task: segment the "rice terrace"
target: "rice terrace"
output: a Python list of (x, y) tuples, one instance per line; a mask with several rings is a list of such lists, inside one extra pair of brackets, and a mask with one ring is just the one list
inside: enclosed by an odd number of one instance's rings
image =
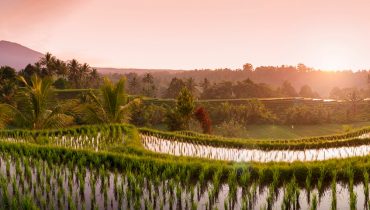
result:
[(324, 0), (319, 1), (263, 0), (196, 0), (139, 0), (135, 1), (121, 0), (0, 0), (0, 210), (264, 210), (370, 210), (370, 47), (369, 2), (360, 0), (346, 1)]

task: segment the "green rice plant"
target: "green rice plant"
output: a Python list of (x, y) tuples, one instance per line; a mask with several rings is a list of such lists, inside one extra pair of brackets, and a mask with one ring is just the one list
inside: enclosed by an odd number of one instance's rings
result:
[(351, 167), (349, 167), (345, 170), (347, 170), (347, 174), (349, 181), (348, 179), (349, 184), (350, 202), (349, 200), (351, 210), (355, 210), (356, 208), (357, 196), (353, 189), (354, 187), (354, 169)]
[[(198, 208), (196, 203), (194, 202), (192, 202), (191, 206), (191, 210), (197, 210)], [(226, 210), (226, 208), (224, 209)]]
[(228, 182), (229, 190), (228, 197), (230, 209), (232, 209), (234, 206), (236, 201), (237, 191), (237, 177), (236, 170), (232, 170), (229, 175), (228, 178)]
[(284, 209), (299, 209), (299, 194), (300, 194), (298, 186), (296, 182), (295, 176), (294, 175), (290, 182), (285, 185), (284, 188), (284, 194), (281, 208)]
[(7, 160), (6, 165), (6, 173), (9, 179), (10, 176), (10, 162), (11, 161)]
[(367, 170), (365, 169), (364, 168), (363, 175), (363, 181), (364, 191), (364, 195), (365, 201), (364, 206), (367, 206), (368, 205), (369, 197), (369, 175)]
[(331, 194), (332, 199), (331, 206), (331, 210), (336, 210), (337, 208), (337, 203), (336, 188), (336, 172), (334, 172), (332, 176), (333, 177), (332, 179), (331, 186), (331, 190), (332, 196)]
[(310, 205), (310, 210), (317, 210), (317, 206), (318, 204), (317, 200), (317, 196), (318, 195), (314, 194), (312, 196), (311, 207)]
[(268, 190), (267, 201), (267, 209), (271, 209), (276, 198), (276, 192), (277, 186), (279, 181), (280, 171), (276, 169), (273, 169), (273, 179), (269, 186)]
[(361, 139), (357, 137), (366, 133), (370, 133), (370, 127), (366, 127), (355, 131), (344, 134), (327, 136), (305, 138), (286, 141), (287, 140), (279, 140), (269, 141), (257, 139), (247, 139), (227, 138), (215, 136), (191, 136), (185, 135), (178, 133), (159, 131), (151, 129), (145, 128), (140, 128), (139, 130), (142, 134), (155, 136), (166, 139), (176, 139), (176, 141), (192, 143), (196, 143), (219, 147), (236, 148), (263, 149), (261, 150), (282, 149), (314, 149), (321, 148), (338, 147), (347, 146), (362, 145), (369, 141), (366, 139)]
[(321, 196), (323, 192), (323, 185), (325, 180), (326, 174), (326, 168), (324, 167), (320, 167), (320, 175), (318, 179), (317, 186), (318, 191), (319, 195), (319, 201), (321, 198)]
[(182, 192), (180, 187), (178, 185), (176, 188), (176, 198), (179, 208), (182, 209), (182, 200), (181, 196)]
[[(138, 201), (143, 205), (145, 201), (156, 209), (160, 206), (159, 202), (162, 201), (167, 208), (172, 201), (172, 208), (191, 208), (193, 202), (202, 209), (206, 204), (209, 210), (223, 205), (216, 202), (220, 189), (226, 190), (229, 195), (226, 200), (228, 210), (235, 207), (233, 203), (239, 203), (241, 208), (253, 209), (253, 204), (267, 187), (268, 203), (273, 206), (277, 195), (279, 183), (285, 183), (286, 205), (297, 209), (300, 192), (298, 185), (311, 189), (311, 180), (318, 180), (319, 188), (324, 188), (324, 182), (333, 178), (326, 173), (352, 164), (355, 171), (370, 169), (368, 157), (307, 163), (273, 163), (265, 164), (259, 163), (237, 164), (232, 162), (180, 157), (151, 153), (147, 151), (142, 153), (124, 151), (120, 153), (109, 151), (78, 150), (50, 145), (41, 145), (7, 142), (0, 142), (0, 157), (5, 157), (3, 161), (2, 172), (9, 186), (16, 182), (12, 180), (17, 177), (16, 184), (19, 188), (20, 197), (29, 193), (40, 208), (45, 206), (41, 203), (45, 200), (57, 199), (58, 193), (68, 204), (68, 196), (80, 208), (84, 202), (81, 192), (85, 192), (85, 179), (92, 192), (92, 203), (101, 198), (105, 200), (104, 207), (114, 206), (127, 197), (130, 208), (136, 208)], [(343, 181), (346, 177), (347, 171), (338, 171), (338, 181)], [(80, 136), (88, 131), (75, 129), (70, 134)], [(119, 127), (106, 126), (100, 129), (109, 129), (116, 130), (116, 136), (120, 131)], [(202, 198), (209, 196), (207, 201), (194, 199), (197, 192)], [(10, 165), (10, 179), (8, 179), (6, 167), (8, 161)], [(33, 179), (27, 180), (25, 173), (30, 174)], [(103, 188), (95, 190), (95, 186), (100, 186)], [(21, 185), (25, 185), (25, 191), (22, 190)], [(116, 191), (114, 195), (108, 194), (112, 191)], [(46, 135), (53, 137), (52, 132)], [(243, 192), (240, 198), (238, 192)], [(222, 188), (225, 184), (230, 187)], [(122, 208), (126, 208), (122, 201)], [(46, 209), (52, 205), (48, 203)], [(111, 131), (106, 131), (106, 136)], [(96, 193), (97, 199), (93, 198)]]

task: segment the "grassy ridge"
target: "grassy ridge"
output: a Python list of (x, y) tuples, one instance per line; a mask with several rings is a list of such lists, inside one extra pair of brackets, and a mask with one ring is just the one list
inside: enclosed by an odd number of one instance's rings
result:
[[(311, 172), (313, 179), (317, 179), (323, 170), (328, 171), (325, 178), (330, 179), (332, 171), (336, 171), (338, 179), (345, 179), (348, 167), (355, 172), (356, 177), (361, 177), (364, 170), (370, 170), (370, 156), (362, 157), (314, 162), (274, 163), (238, 163), (227, 161), (221, 161), (198, 158), (186, 157), (179, 157), (163, 154), (159, 154), (145, 150), (141, 145), (138, 131), (134, 126), (114, 124), (115, 125), (95, 126), (85, 126), (69, 128), (57, 130), (50, 130), (32, 131), (26, 130), (0, 131), (0, 138), (15, 137), (20, 138), (26, 136), (32, 139), (42, 136), (69, 135), (86, 134), (95, 135), (94, 130), (104, 132), (104, 134), (113, 138), (119, 134), (119, 128), (126, 135), (125, 144), (114, 144), (104, 150), (96, 152), (90, 149), (74, 149), (56, 146), (51, 143), (47, 144), (39, 144), (33, 141), (26, 143), (18, 143), (1, 141), (0, 146), (0, 152), (12, 155), (23, 155), (38, 158), (56, 163), (62, 163), (71, 162), (82, 165), (105, 166), (112, 169), (140, 171), (144, 168), (154, 168), (159, 173), (163, 173), (171, 167), (174, 177), (177, 171), (187, 170), (194, 178), (198, 177), (201, 172), (210, 177), (217, 171), (222, 171), (223, 177), (227, 177), (236, 170), (239, 175), (244, 169), (250, 172), (253, 179), (268, 183), (272, 180), (274, 171), (278, 171), (281, 175), (281, 182), (288, 181), (294, 176), (301, 183), (305, 182), (305, 177)], [(351, 136), (362, 132), (369, 128), (346, 134), (346, 135)], [(185, 137), (184, 135), (171, 133), (167, 133), (167, 135)], [(193, 140), (195, 137), (186, 137)], [(142, 128), (140, 132), (145, 132)]]
[[(263, 139), (267, 140), (278, 139), (294, 139), (310, 137), (339, 134), (349, 131), (347, 130), (357, 129), (363, 127), (370, 126), (370, 121), (366, 122), (362, 122), (342, 124), (329, 124), (307, 125), (294, 125), (294, 127), (291, 125), (248, 125), (244, 128), (238, 132), (237, 137), (242, 138)], [(212, 130), (213, 134), (223, 134), (223, 130), (217, 126), (214, 126)]]
[(199, 134), (195, 134), (191, 132), (187, 132), (179, 133), (160, 131), (147, 128), (140, 128), (139, 130), (142, 134), (155, 136), (161, 138), (172, 139), (176, 141), (183, 142), (215, 146), (233, 148), (244, 148), (268, 150), (277, 149), (307, 149), (326, 148), (344, 146), (350, 146), (361, 145), (369, 143), (370, 139), (366, 138), (361, 139), (357, 137), (363, 134), (370, 133), (370, 127), (366, 127), (348, 133), (342, 134), (297, 139), (291, 140), (272, 140), (250, 139), (228, 138), (217, 136), (212, 136)]
[(277, 170), (281, 175), (281, 182), (288, 181), (294, 176), (302, 184), (310, 171), (314, 180), (320, 176), (321, 169), (327, 171), (326, 178), (330, 179), (332, 171), (337, 171), (337, 175), (338, 179), (346, 179), (346, 169), (351, 168), (355, 173), (356, 177), (361, 177), (363, 170), (370, 170), (370, 157), (349, 158), (344, 160), (334, 160), (304, 163), (300, 162), (290, 163), (269, 163), (265, 164), (261, 163), (236, 163), (221, 161), (217, 161), (194, 158), (189, 158), (177, 157), (166, 155), (159, 155), (155, 157), (151, 155), (139, 155), (127, 153), (107, 151), (96, 152), (85, 149), (80, 149), (76, 150), (49, 145), (42, 145), (27, 143), (0, 142), (0, 152), (12, 155), (20, 155), (38, 158), (54, 163), (74, 163), (87, 166), (91, 165), (99, 167), (103, 165), (109, 169), (128, 170), (140, 172), (144, 168), (151, 168), (155, 167), (158, 173), (163, 173), (169, 167), (174, 174), (179, 171), (186, 170), (191, 171), (192, 177), (196, 178), (202, 172), (208, 175), (209, 179), (217, 171), (222, 171), (223, 177), (227, 177), (231, 173), (236, 170), (237, 171), (249, 170), (253, 179), (268, 183), (273, 179), (273, 172)]
[[(182, 194), (182, 190), (190, 192), (191, 201), (195, 196), (194, 190), (207, 192), (207, 194), (198, 194), (198, 197), (204, 195), (210, 199), (219, 198), (219, 191), (227, 185), (227, 198), (229, 203), (233, 199), (244, 199), (236, 197), (238, 188), (244, 193), (253, 195), (248, 201), (258, 199), (259, 193), (253, 189), (267, 190), (269, 196), (275, 197), (278, 189), (282, 189), (284, 199), (291, 197), (298, 192), (297, 197), (305, 194), (298, 191), (306, 189), (311, 193), (318, 192), (319, 200), (329, 187), (331, 183), (349, 184), (349, 191), (353, 194), (353, 185), (363, 181), (365, 186), (369, 185), (365, 175), (370, 172), (370, 156), (318, 162), (270, 163), (238, 163), (186, 157), (179, 157), (146, 151), (140, 143), (139, 132), (135, 127), (128, 125), (113, 124), (107, 125), (85, 126), (54, 130), (29, 131), (25, 130), (11, 131), (2, 131), (3, 138), (7, 136), (19, 137), (24, 136), (29, 136), (31, 140), (41, 138), (70, 135), (77, 137), (84, 135), (92, 137), (103, 135), (114, 139), (121, 135), (125, 137), (125, 143), (115, 144), (100, 151), (95, 151), (87, 148), (73, 149), (55, 145), (51, 142), (44, 144), (40, 144), (36, 141), (23, 143), (0, 141), (0, 157), (5, 170), (0, 177), (0, 185), (2, 195), (0, 208), (7, 209), (30, 209), (30, 203), (35, 209), (39, 206), (43, 209), (53, 209), (46, 203), (58, 195), (58, 200), (67, 201), (66, 205), (58, 203), (58, 209), (77, 209), (78, 201), (82, 204), (91, 200), (94, 204), (95, 196), (86, 196), (85, 192), (94, 192), (101, 196), (106, 207), (111, 203), (109, 197), (127, 198), (135, 209), (143, 209), (140, 202), (149, 203), (145, 196), (154, 194), (153, 201), (160, 201), (156, 195), (169, 192), (172, 196), (168, 197), (163, 202), (186, 199), (190, 194)], [(26, 191), (13, 189), (19, 189), (31, 182), (35, 192), (33, 197), (27, 197), (33, 192), (26, 187)], [(123, 191), (124, 181), (117, 185), (118, 176), (127, 177), (127, 188)], [(11, 162), (15, 163), (15, 173), (10, 174)], [(191, 209), (198, 209), (196, 204), (199, 199), (195, 199)], [(204, 136), (185, 132), (180, 135)], [(36, 171), (36, 177), (32, 180), (32, 171)], [(292, 191), (288, 190), (293, 185), (298, 188)], [(28, 208), (19, 208), (23, 204), (28, 204)], [(8, 195), (8, 186), (13, 187)], [(351, 203), (356, 204), (356, 199), (351, 199)], [(146, 205), (144, 209), (153, 209)], [(91, 171), (87, 177), (87, 170)], [(155, 190), (162, 187), (162, 191)], [(110, 188), (114, 193), (110, 195)], [(85, 188), (86, 179), (88, 184)], [(113, 185), (111, 182), (113, 176)]]
[[(120, 138), (121, 133), (131, 133), (139, 131), (140, 133), (168, 139), (172, 139), (176, 141), (232, 148), (245, 148), (269, 150), (274, 149), (301, 149), (322, 148), (326, 148), (344, 146), (350, 146), (361, 145), (369, 143), (370, 139), (366, 138), (358, 138), (360, 135), (370, 133), (370, 127), (361, 128), (348, 133), (342, 134), (287, 140), (272, 140), (250, 139), (228, 138), (201, 134), (190, 132), (168, 132), (145, 128), (140, 128), (137, 130), (134, 126), (125, 124), (114, 124), (110, 125), (101, 125), (79, 126), (69, 128), (53, 130), (0, 130), (0, 137), (5, 138), (23, 139), (29, 142), (34, 142), (41, 138), (49, 137), (83, 135), (89, 137), (93, 137), (99, 134), (104, 135), (106, 139), (113, 139)], [(137, 134), (131, 134), (131, 139), (136, 139), (133, 141), (126, 141), (126, 143), (132, 145), (132, 148), (142, 148), (140, 140), (133, 137), (132, 136), (137, 136)]]

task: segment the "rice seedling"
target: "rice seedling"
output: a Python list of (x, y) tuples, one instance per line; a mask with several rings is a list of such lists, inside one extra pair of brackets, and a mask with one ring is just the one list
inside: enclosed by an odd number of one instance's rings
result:
[[(345, 201), (335, 199), (336, 181), (349, 183), (350, 195), (350, 206), (356, 205), (358, 198), (353, 179), (346, 171), (338, 171), (337, 177), (327, 172), (352, 164), (354, 170), (363, 170), (363, 181), (365, 198), (368, 197), (368, 178), (367, 171), (370, 167), (366, 157), (360, 158), (308, 163), (297, 162), (293, 163), (263, 163), (237, 164), (185, 157), (174, 157), (169, 155), (154, 153), (146, 150), (140, 144), (139, 134), (132, 135), (127, 127), (120, 125), (107, 125), (99, 127), (95, 126), (79, 127), (54, 131), (33, 131), (31, 135), (25, 131), (19, 132), (11, 138), (35, 139), (32, 134), (51, 139), (47, 144), (11, 142), (0, 142), (0, 179), (5, 184), (0, 184), (1, 192), (0, 205), (18, 206), (27, 195), (31, 202), (40, 208), (111, 209), (170, 209), (190, 209), (204, 208), (213, 209), (232, 208), (253, 209), (261, 208), (272, 209), (276, 206), (293, 209), (300, 208), (299, 198), (302, 185), (307, 193), (309, 206), (316, 210), (318, 204), (317, 195), (310, 196), (313, 180), (317, 181), (318, 197), (324, 196), (325, 187), (331, 184), (332, 209)], [(224, 149), (233, 149), (234, 140), (225, 139), (217, 140), (220, 144), (214, 145), (204, 137), (201, 141), (183, 136), (168, 134), (155, 136), (151, 141), (162, 143), (158, 138), (169, 139), (174, 142), (198, 144), (202, 142), (203, 147), (220, 146)], [(202, 147), (194, 146), (189, 148), (181, 147), (182, 154), (190, 150), (197, 154), (202, 154)], [(279, 143), (266, 142), (270, 149), (280, 148)], [(17, 190), (3, 192), (5, 188), (17, 186)], [(330, 139), (321, 139), (313, 142), (318, 145)], [(284, 192), (282, 201), (277, 199), (279, 192)], [(223, 153), (210, 155), (221, 157)], [(228, 154), (229, 155), (237, 155), (237, 152)], [(286, 153), (294, 156), (297, 153)], [(268, 152), (265, 147), (262, 151)]]
[(315, 194), (313, 194), (311, 204), (310, 210), (317, 210), (317, 204), (318, 206), (317, 199), (317, 195)]
[(367, 170), (365, 168), (363, 171), (363, 178), (364, 194), (365, 199), (364, 204), (365, 209), (368, 205), (369, 199), (369, 175)]
[(331, 210), (336, 210), (337, 208), (337, 200), (336, 191), (337, 193), (336, 186), (336, 172), (334, 172), (332, 176), (333, 178), (332, 177), (331, 187), (332, 199), (331, 206)]

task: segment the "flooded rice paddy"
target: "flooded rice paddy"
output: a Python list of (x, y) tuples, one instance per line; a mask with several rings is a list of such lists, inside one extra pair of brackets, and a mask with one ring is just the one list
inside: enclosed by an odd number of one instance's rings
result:
[(30, 198), (39, 209), (105, 209), (109, 210), (118, 209), (238, 209), (282, 209), (291, 207), (287, 209), (309, 209), (316, 203), (312, 200), (317, 199), (317, 209), (329, 209), (334, 205), (339, 209), (350, 209), (351, 198), (350, 194), (355, 195), (355, 205), (357, 209), (368, 209), (368, 199), (364, 190), (364, 186), (361, 182), (352, 188), (344, 183), (335, 183), (335, 188), (323, 187), (320, 191), (314, 187), (309, 191), (292, 181), (283, 185), (273, 188), (269, 185), (262, 185), (257, 182), (248, 182), (243, 185), (237, 183), (235, 175), (226, 182), (220, 182), (220, 178), (216, 173), (210, 181), (199, 178), (194, 180), (180, 178), (181, 175), (172, 174), (170, 178), (162, 173), (154, 173), (149, 169), (140, 173), (125, 170), (121, 171), (113, 171), (107, 170), (102, 167), (98, 169), (84, 165), (62, 164), (58, 165), (41, 160), (24, 157), (12, 157), (4, 153), (0, 157), (0, 207), (11, 206), (15, 199)]
[[(155, 152), (169, 154), (177, 156), (187, 156), (220, 160), (242, 162), (254, 161), (255, 162), (283, 162), (306, 161), (320, 161), (338, 158), (344, 158), (366, 156), (370, 154), (370, 145), (350, 146), (331, 148), (308, 149), (304, 150), (266, 150), (238, 148), (228, 148), (211, 146), (177, 141), (175, 140), (169, 140), (153, 136), (141, 135), (142, 143), (146, 149)], [(357, 137), (361, 139), (370, 138), (370, 132)]]

